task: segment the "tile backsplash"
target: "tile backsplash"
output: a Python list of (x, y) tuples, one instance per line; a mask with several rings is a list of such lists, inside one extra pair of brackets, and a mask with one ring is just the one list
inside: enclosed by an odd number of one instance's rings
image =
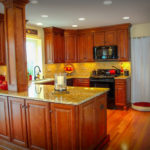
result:
[(7, 80), (7, 67), (5, 66), (0, 66), (0, 75), (4, 75), (6, 78)]
[[(89, 76), (94, 69), (112, 69), (112, 66), (114, 66), (118, 68), (121, 68), (121, 65), (124, 69), (128, 69), (131, 73), (131, 63), (129, 62), (94, 62), (92, 63), (74, 63), (72, 64), (74, 68), (74, 72), (71, 74), (74, 75), (85, 76)], [(53, 77), (55, 73), (57, 73), (64, 72), (64, 68), (65, 64), (61, 63), (63, 64), (53, 64), (45, 65), (45, 78)]]

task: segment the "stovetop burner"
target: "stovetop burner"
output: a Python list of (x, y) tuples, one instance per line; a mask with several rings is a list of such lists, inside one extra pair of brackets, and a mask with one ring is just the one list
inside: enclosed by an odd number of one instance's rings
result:
[(115, 75), (111, 75), (107, 76), (101, 75), (91, 75), (91, 78), (98, 78), (102, 79), (105, 78), (103, 79), (111, 78), (115, 78), (117, 76)]

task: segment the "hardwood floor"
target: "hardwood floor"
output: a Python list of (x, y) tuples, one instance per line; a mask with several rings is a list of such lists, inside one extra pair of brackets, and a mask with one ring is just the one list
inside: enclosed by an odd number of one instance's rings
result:
[[(150, 112), (139, 112), (131, 109), (127, 111), (121, 110), (108, 110), (108, 134), (110, 134), (110, 143), (103, 148), (103, 150), (150, 150)], [(14, 145), (12, 145), (2, 140), (0, 140), (0, 150), (26, 150)]]
[(108, 134), (110, 134), (110, 143), (106, 146), (105, 146), (104, 150), (150, 150), (150, 112), (141, 112), (130, 109), (131, 110), (126, 111), (116, 110), (108, 110)]

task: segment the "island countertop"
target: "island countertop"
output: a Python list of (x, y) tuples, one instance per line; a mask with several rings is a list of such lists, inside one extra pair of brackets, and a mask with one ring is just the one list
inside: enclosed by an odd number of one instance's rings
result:
[(80, 87), (67, 87), (68, 92), (69, 92), (68, 94), (64, 93), (60, 93), (58, 94), (54, 93), (54, 86), (50, 85), (41, 85), (31, 84), (28, 89), (28, 91), (24, 92), (18, 92), (6, 91), (0, 90), (0, 95), (3, 96), (17, 97), (25, 99), (35, 100), (49, 102), (64, 104), (77, 105), (81, 104), (103, 94), (108, 92), (109, 90), (109, 88), (98, 88)]

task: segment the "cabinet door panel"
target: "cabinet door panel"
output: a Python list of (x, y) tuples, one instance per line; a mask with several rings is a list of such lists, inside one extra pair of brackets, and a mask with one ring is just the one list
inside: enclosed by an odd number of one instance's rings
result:
[(117, 38), (116, 31), (106, 31), (105, 34), (105, 45), (107, 46), (112, 45), (116, 45), (117, 43)]
[(118, 52), (119, 60), (124, 61), (129, 61), (130, 59), (130, 54), (129, 39), (129, 35), (128, 30), (120, 30), (117, 32), (118, 36), (117, 34), (118, 38)]
[(0, 65), (5, 65), (6, 64), (5, 59), (5, 39), (4, 26), (4, 15), (0, 14)]
[(25, 103), (23, 99), (9, 97), (8, 99), (9, 101), (9, 105), (10, 117), (11, 133), (11, 141), (16, 144), (27, 147), (27, 135), (26, 126), (26, 122), (25, 107), (24, 108), (25, 104)]
[(56, 150), (76, 150), (77, 148), (77, 144), (76, 137), (75, 139), (77, 133), (76, 128), (77, 120), (75, 119), (76, 115), (75, 107), (73, 106), (57, 104), (52, 103), (54, 104), (51, 104), (52, 116), (51, 114), (52, 124), (52, 129), (53, 145), (53, 149)]
[(0, 96), (0, 138), (3, 138), (7, 140), (10, 140), (10, 133), (9, 122), (8, 107), (7, 97)]
[(28, 134), (29, 148), (32, 149), (37, 149), (39, 150), (44, 149), (48, 150), (51, 149), (51, 145), (50, 130), (50, 122), (49, 107), (49, 103), (44, 102), (40, 102), (36, 101), (26, 100), (27, 112), (27, 122)]
[(77, 61), (77, 47), (76, 49), (77, 45), (76, 47), (77, 41), (77, 36), (75, 35), (66, 35), (65, 38), (65, 62), (72, 63)]
[(104, 32), (98, 32), (94, 33), (94, 46), (104, 46), (105, 44), (104, 38), (105, 36)]

